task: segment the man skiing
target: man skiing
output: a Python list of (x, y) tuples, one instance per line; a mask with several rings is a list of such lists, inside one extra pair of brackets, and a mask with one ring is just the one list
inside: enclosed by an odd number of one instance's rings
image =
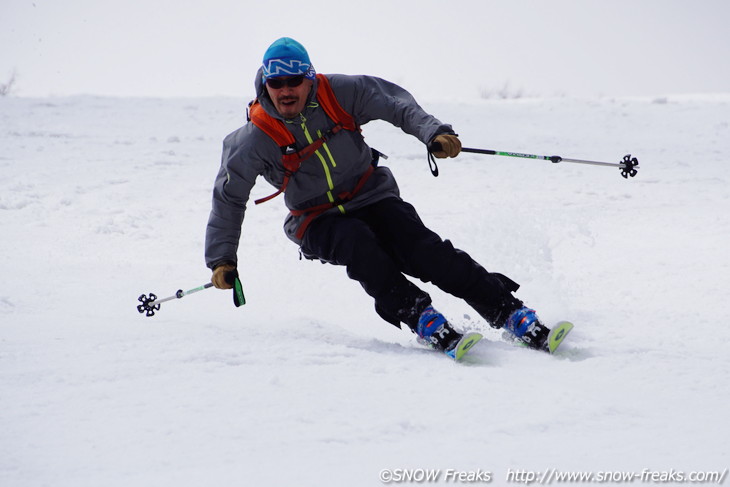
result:
[(432, 305), (430, 296), (406, 278), (404, 274), (432, 283), (452, 295), (462, 298), (494, 327), (506, 329), (530, 348), (544, 349), (549, 331), (537, 318), (536, 313), (511, 294), (520, 286), (502, 274), (489, 272), (468, 255), (424, 226), (414, 207), (400, 198), (397, 183), (388, 167), (377, 166), (378, 153), (366, 145), (358, 127), (374, 119), (387, 121), (426, 144), (436, 158), (457, 157), (462, 146), (451, 126), (441, 122), (423, 110), (406, 90), (392, 83), (372, 76), (317, 75), (304, 46), (287, 37), (276, 40), (266, 51), (255, 80), (257, 100), (250, 107), (251, 121), (225, 138), (220, 170), (214, 185), (212, 207), (206, 231), (206, 265), (213, 270), (212, 283), (219, 289), (231, 289), (237, 266), (237, 249), (247, 201), (257, 176), (261, 175), (279, 191), (260, 202), (282, 193), (289, 213), (283, 226), (288, 237), (299, 245), (304, 257), (346, 267), (347, 275), (358, 282), (374, 300), (377, 313), (386, 321), (399, 327), (403, 322), (422, 339), (454, 358), (455, 350), (463, 336)]

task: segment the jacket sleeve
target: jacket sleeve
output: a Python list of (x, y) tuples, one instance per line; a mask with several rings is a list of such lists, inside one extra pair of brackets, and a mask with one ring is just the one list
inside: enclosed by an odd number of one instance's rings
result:
[(450, 124), (445, 124), (426, 112), (409, 92), (396, 84), (380, 78), (369, 76), (327, 75), (341, 105), (345, 110), (352, 114), (357, 124), (362, 125), (373, 120), (381, 120), (386, 121), (400, 128), (405, 132), (416, 137), (426, 145), (437, 135), (446, 133), (455, 134)]
[(206, 265), (211, 269), (224, 262), (237, 263), (237, 251), (241, 233), (241, 227), (250, 193), (260, 172), (258, 168), (257, 160), (252, 151), (246, 149), (251, 145), (242, 142), (247, 127), (243, 127), (226, 138), (224, 142), (221, 166), (214, 184), (211, 210), (206, 230), (205, 249), (205, 255)]

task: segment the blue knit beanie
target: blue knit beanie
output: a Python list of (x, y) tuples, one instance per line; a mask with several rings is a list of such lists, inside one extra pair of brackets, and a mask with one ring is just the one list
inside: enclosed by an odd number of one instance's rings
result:
[(284, 37), (275, 41), (266, 51), (263, 58), (263, 82), (270, 78), (289, 76), (303, 75), (308, 79), (315, 79), (315, 71), (312, 65), (307, 52), (303, 45), (291, 38)]

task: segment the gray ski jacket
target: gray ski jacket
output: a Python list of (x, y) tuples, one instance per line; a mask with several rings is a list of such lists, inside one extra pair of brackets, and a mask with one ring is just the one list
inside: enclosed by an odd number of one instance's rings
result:
[[(284, 168), (281, 161), (282, 151), (275, 141), (252, 123), (248, 123), (224, 138), (222, 161), (214, 186), (211, 210), (206, 230), (205, 257), (207, 266), (213, 268), (223, 262), (237, 263), (237, 251), (247, 202), (257, 177), (261, 175), (278, 191), (284, 181)], [(372, 163), (372, 152), (359, 131), (342, 130), (330, 138), (318, 153), (303, 162), (298, 170), (290, 179), (284, 195), (285, 206), (291, 210), (304, 210), (330, 202), (340, 194), (352, 191)], [(358, 127), (374, 119), (387, 121), (427, 144), (437, 135), (446, 133), (453, 134), (452, 126), (441, 122), (424, 111), (407, 91), (392, 83), (376, 77), (333, 74), (327, 76), (333, 91), (342, 108), (351, 115)], [(260, 68), (255, 82), (258, 101), (268, 114), (284, 121), (296, 140), (298, 150), (306, 146), (335, 125), (316, 101), (317, 80), (314, 85), (304, 109), (298, 118), (283, 120), (266, 93)], [(346, 213), (389, 197), (400, 196), (394, 176), (388, 168), (379, 165), (352, 199), (329, 209), (327, 213)], [(286, 235), (298, 245), (302, 242), (295, 236), (305, 216), (289, 215), (285, 219), (284, 228)]]

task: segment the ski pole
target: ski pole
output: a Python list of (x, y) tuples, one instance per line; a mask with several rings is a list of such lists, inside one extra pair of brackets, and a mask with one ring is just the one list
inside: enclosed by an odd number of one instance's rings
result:
[[(162, 303), (176, 299), (180, 299), (187, 295), (191, 294), (213, 287), (213, 283), (209, 282), (205, 284), (187, 291), (180, 289), (173, 295), (159, 300), (153, 292), (148, 295), (141, 294), (137, 300), (143, 304), (137, 305), (137, 309), (140, 314), (144, 313), (149, 317), (155, 315), (155, 311), (159, 310)], [(234, 305), (238, 307), (246, 303), (242, 287), (237, 271), (233, 271), (226, 275), (226, 281), (230, 283), (233, 287), (233, 297)]]
[[(461, 152), (513, 157), (551, 161), (553, 163), (566, 162), (602, 166), (617, 167), (621, 169), (621, 175), (625, 178), (636, 176), (639, 165), (638, 159), (628, 154), (623, 157), (622, 161), (618, 163), (602, 162), (578, 159), (568, 158), (560, 156), (549, 156), (491, 150), (470, 148), (462, 147)], [(437, 177), (438, 171), (432, 153), (441, 150), (440, 144), (436, 143), (432, 143), (429, 147), (429, 165), (433, 174)]]
[(618, 163), (602, 162), (578, 159), (567, 158), (560, 156), (547, 156), (509, 152), (482, 149), (466, 148), (462, 148), (462, 152), (523, 158), (543, 160), (548, 160), (554, 163), (566, 162), (591, 165), (617, 167), (621, 169), (621, 175), (625, 178), (636, 176), (639, 163), (637, 158), (632, 158), (630, 154), (625, 155), (622, 161)]
[(146, 313), (146, 316), (154, 316), (156, 310), (159, 310), (162, 303), (176, 299), (180, 299), (187, 295), (207, 289), (213, 286), (213, 282), (209, 282), (203, 285), (187, 291), (180, 289), (173, 295), (165, 298), (159, 299), (157, 297), (154, 293), (150, 293), (149, 297), (143, 293), (138, 299), (142, 304), (138, 305), (137, 309), (139, 313)]

